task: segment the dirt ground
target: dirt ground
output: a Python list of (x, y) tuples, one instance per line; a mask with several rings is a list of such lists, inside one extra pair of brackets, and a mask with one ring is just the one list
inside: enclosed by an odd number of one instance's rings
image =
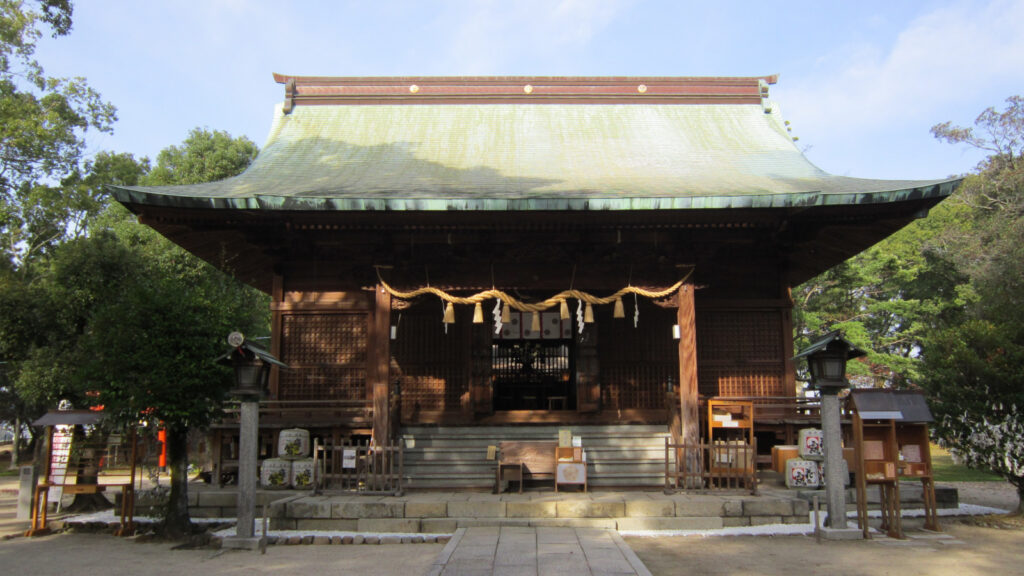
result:
[[(942, 517), (939, 522), (944, 532), (938, 534), (922, 531), (920, 520), (906, 519), (904, 525), (908, 540), (895, 540), (882, 537), (866, 540), (817, 543), (813, 536), (665, 537), (625, 539), (654, 576), (683, 575), (732, 575), (755, 576), (808, 574), (925, 576), (1024, 575), (1024, 529), (1003, 529), (980, 526), (973, 520)], [(970, 482), (949, 484), (958, 487), (960, 502), (1010, 510), (1017, 508), (1016, 490), (1008, 484), (993, 482)]]
[[(626, 539), (654, 576), (697, 574), (754, 576), (780, 574), (954, 575), (959, 576), (1024, 574), (1024, 530), (1003, 530), (960, 523), (943, 517), (944, 533), (937, 537), (915, 529), (915, 520), (906, 521), (911, 539), (816, 543), (813, 537), (795, 536), (771, 537), (678, 537), (630, 538)], [(0, 541), (0, 574), (32, 574), (62, 576), (69, 574), (116, 575), (145, 573), (149, 575), (202, 574), (206, 576), (283, 573), (358, 574), (413, 576), (424, 574), (442, 548), (443, 544), (295, 546), (271, 546), (265, 555), (252, 552), (208, 550), (174, 550), (170, 544), (136, 542), (107, 535), (63, 533), (39, 538), (11, 537)], [(960, 484), (961, 501), (1007, 509), (1016, 505), (1016, 494), (1010, 486), (997, 483)], [(0, 535), (17, 535), (27, 524), (14, 519), (16, 500), (16, 478), (0, 477)]]
[(813, 537), (796, 536), (770, 537), (758, 536), (730, 537), (626, 538), (627, 542), (655, 576), (688, 574), (697, 575), (734, 575), (753, 576), (809, 574), (834, 575), (964, 576), (1024, 574), (1024, 531), (987, 528), (945, 522), (944, 534), (953, 537), (938, 539), (914, 534), (906, 541), (882, 540), (816, 543)]

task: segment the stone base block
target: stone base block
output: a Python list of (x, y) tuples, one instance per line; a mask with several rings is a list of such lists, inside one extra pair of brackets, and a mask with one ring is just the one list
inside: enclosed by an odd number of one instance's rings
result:
[(345, 502), (333, 502), (331, 510), (331, 518), (364, 519), (395, 519), (404, 517), (405, 502), (370, 502), (349, 501)]
[(633, 518), (658, 517), (667, 517), (676, 515), (676, 506), (672, 501), (664, 500), (630, 500), (625, 502), (625, 516)]
[(557, 516), (556, 502), (506, 502), (506, 517), (511, 518), (553, 518)]
[(586, 500), (569, 500), (556, 502), (557, 518), (617, 518), (625, 516), (625, 503), (621, 501), (597, 502)]
[(617, 529), (625, 531), (670, 530), (700, 530), (717, 529), (723, 527), (723, 517), (675, 517), (621, 518), (617, 520)]
[(424, 501), (420, 502), (414, 501), (409, 501), (405, 503), (405, 517), (410, 518), (444, 518), (447, 514), (447, 503), (442, 501)]
[(294, 520), (294, 530), (340, 531), (354, 531), (358, 529), (358, 520), (354, 519), (311, 518), (299, 518)]
[(507, 503), (503, 502), (487, 501), (471, 501), (461, 502), (447, 502), (447, 516), (461, 518), (498, 518), (505, 517)]
[(420, 532), (421, 524), (421, 520), (417, 518), (360, 518), (357, 522), (357, 530), (361, 532), (386, 532), (409, 533), (416, 533)]
[(834, 528), (823, 527), (821, 531), (823, 538), (827, 540), (858, 540), (863, 538), (863, 533), (861, 529), (857, 528), (833, 529)]
[(613, 530), (617, 528), (616, 518), (542, 518), (540, 519), (531, 519), (528, 525), (540, 527), (561, 527), (584, 528), (593, 528)]

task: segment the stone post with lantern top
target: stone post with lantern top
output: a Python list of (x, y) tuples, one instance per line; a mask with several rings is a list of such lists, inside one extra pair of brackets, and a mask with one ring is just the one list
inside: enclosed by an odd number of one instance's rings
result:
[(846, 364), (848, 360), (866, 355), (866, 353), (844, 339), (840, 331), (833, 331), (813, 343), (795, 357), (807, 359), (812, 386), (819, 391), (821, 402), (821, 417), (825, 459), (826, 496), (828, 511), (827, 525), (822, 532), (827, 539), (857, 539), (861, 537), (861, 530), (847, 528), (846, 498), (845, 484), (842, 477), (843, 461), (841, 422), (841, 413), (838, 394), (849, 386), (846, 376)]
[(259, 400), (266, 394), (271, 366), (288, 367), (266, 351), (246, 340), (240, 332), (233, 332), (228, 337), (228, 343), (233, 349), (217, 360), (221, 363), (232, 366), (235, 372), (235, 386), (229, 393), (240, 400), (240, 423), (237, 518), (236, 535), (224, 539), (222, 544), (225, 548), (246, 549), (254, 550), (265, 546), (265, 534), (257, 539), (254, 528), (256, 488), (258, 473)]

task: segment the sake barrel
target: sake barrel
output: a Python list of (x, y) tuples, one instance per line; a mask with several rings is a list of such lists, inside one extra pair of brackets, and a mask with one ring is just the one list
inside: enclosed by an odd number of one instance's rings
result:
[(297, 459), (309, 457), (310, 443), (309, 431), (304, 429), (295, 428), (282, 430), (279, 435), (278, 448), (278, 457), (285, 459)]
[(269, 489), (287, 489), (291, 484), (291, 477), (292, 465), (291, 461), (279, 458), (265, 459), (262, 464), (260, 477), (261, 481), (261, 487)]
[(312, 489), (314, 480), (314, 462), (312, 458), (292, 460), (292, 487), (296, 489)]
[(823, 435), (821, 429), (808, 428), (800, 430), (799, 435), (799, 450), (801, 458), (812, 460), (820, 460), (824, 459)]
[(794, 458), (786, 461), (786, 474), (785, 479), (787, 488), (817, 488), (820, 483), (818, 468), (818, 464), (816, 461)]

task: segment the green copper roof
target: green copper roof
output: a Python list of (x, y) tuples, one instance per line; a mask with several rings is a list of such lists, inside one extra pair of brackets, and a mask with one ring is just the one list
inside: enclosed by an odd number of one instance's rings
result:
[(830, 175), (810, 163), (794, 145), (780, 118), (777, 106), (756, 104), (448, 104), (296, 105), (288, 115), (278, 105), (268, 140), (254, 163), (242, 175), (215, 183), (167, 187), (113, 187), (117, 200), (134, 204), (203, 208), (295, 210), (598, 210), (745, 208), (857, 204), (944, 197), (953, 192), (959, 180), (901, 181), (855, 179)]

